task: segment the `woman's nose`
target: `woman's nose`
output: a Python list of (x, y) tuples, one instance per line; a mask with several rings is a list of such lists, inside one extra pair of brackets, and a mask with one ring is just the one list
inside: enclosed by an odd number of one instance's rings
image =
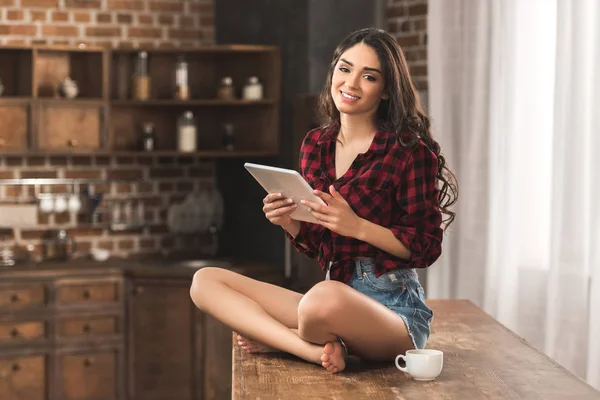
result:
[(345, 84), (350, 88), (358, 88), (359, 76), (358, 74), (349, 74), (347, 77)]

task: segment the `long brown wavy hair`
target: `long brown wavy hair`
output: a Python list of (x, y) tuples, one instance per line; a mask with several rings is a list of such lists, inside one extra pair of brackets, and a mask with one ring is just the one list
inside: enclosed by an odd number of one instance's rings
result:
[[(390, 97), (381, 101), (376, 114), (378, 130), (396, 132), (399, 143), (405, 146), (414, 146), (421, 140), (436, 154), (438, 161), (437, 181), (439, 192), (438, 201), (441, 212), (447, 216), (444, 220), (446, 227), (450, 225), (455, 217), (455, 213), (449, 209), (458, 199), (458, 184), (455, 176), (446, 165), (446, 161), (441, 152), (440, 146), (433, 138), (430, 131), (430, 120), (425, 114), (417, 91), (411, 78), (406, 60), (403, 51), (393, 36), (381, 29), (365, 28), (354, 32), (347, 36), (338, 46), (334, 53), (329, 69), (326, 85), (319, 98), (318, 110), (323, 127), (328, 129), (339, 130), (340, 124), (340, 114), (336, 107), (331, 94), (332, 76), (339, 59), (346, 50), (359, 43), (363, 43), (373, 49), (378, 56), (381, 66), (387, 93)], [(408, 141), (406, 133), (410, 133)]]

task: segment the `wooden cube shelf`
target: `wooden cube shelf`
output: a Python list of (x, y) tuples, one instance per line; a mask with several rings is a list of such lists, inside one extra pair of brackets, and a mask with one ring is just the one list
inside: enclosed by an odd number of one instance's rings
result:
[[(0, 125), (10, 127), (0, 138), (0, 155), (8, 150), (29, 153), (133, 153), (141, 151), (140, 141), (142, 125), (147, 122), (154, 123), (157, 137), (156, 154), (177, 154), (177, 118), (186, 111), (193, 111), (196, 120), (198, 136), (198, 157), (273, 156), (279, 154), (279, 109), (281, 86), (281, 64), (279, 48), (272, 46), (244, 45), (214, 45), (193, 49), (145, 49), (149, 59), (150, 99), (142, 101), (131, 98), (136, 56), (141, 49), (126, 49), (82, 48), (62, 46), (0, 47), (0, 77), (6, 87), (4, 95), (0, 97)], [(187, 61), (190, 98), (186, 100), (175, 99), (175, 65), (181, 55)], [(255, 101), (241, 100), (242, 87), (251, 76), (258, 77), (263, 86), (264, 99)], [(232, 77), (237, 97), (231, 100), (218, 99), (216, 95), (221, 79), (226, 76)], [(79, 94), (74, 100), (59, 97), (58, 86), (68, 76), (78, 84)], [(223, 145), (223, 124), (234, 124), (235, 150), (226, 150)]]

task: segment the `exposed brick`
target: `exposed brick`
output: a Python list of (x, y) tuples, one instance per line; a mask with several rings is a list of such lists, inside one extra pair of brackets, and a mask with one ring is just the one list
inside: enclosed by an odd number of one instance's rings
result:
[(397, 37), (397, 41), (400, 45), (401, 46), (416, 46), (420, 44), (420, 36), (418, 35), (411, 35), (407, 36), (403, 36)]
[(134, 241), (131, 239), (127, 239), (125, 240), (120, 240), (118, 243), (118, 249), (125, 250), (130, 250), (134, 248)]
[(152, 250), (156, 248), (156, 240), (153, 238), (144, 238), (139, 241), (139, 245), (140, 249), (147, 250)]
[(154, 191), (154, 185), (151, 183), (141, 183), (137, 184), (137, 192), (140, 193), (150, 193)]
[(169, 32), (169, 38), (178, 39), (202, 39), (204, 34), (201, 30), (196, 30), (198, 29), (193, 30), (179, 29), (170, 29)]
[(75, 26), (69, 26), (47, 25), (43, 25), (42, 28), (42, 34), (45, 36), (55, 36), (66, 37), (64, 36), (72, 37), (79, 36), (79, 28)]
[(44, 230), (29, 230), (25, 229), (21, 231), (21, 238), (25, 240), (37, 239), (41, 239), (43, 238), (46, 231)]
[(64, 173), (65, 178), (70, 179), (100, 179), (101, 177), (101, 171), (97, 170), (66, 170)]
[(96, 248), (104, 249), (109, 250), (113, 250), (114, 248), (114, 242), (106, 240), (102, 240), (104, 241), (99, 241), (96, 246)]
[(135, 163), (135, 158), (130, 156), (119, 156), (115, 158), (116, 163), (120, 165), (130, 165)]
[(117, 10), (144, 10), (144, 2), (137, 0), (107, 0), (107, 5), (108, 9)]
[(212, 14), (214, 13), (214, 9), (212, 4), (202, 4), (193, 3), (189, 4), (191, 14), (192, 13), (208, 14)]
[(97, 23), (112, 23), (112, 15), (108, 13), (99, 13), (96, 15), (96, 19)]
[(408, 7), (408, 11), (409, 15), (414, 16), (420, 16), (427, 15), (427, 4), (423, 3), (424, 4), (418, 4), (412, 5)]
[(403, 5), (398, 5), (400, 6), (389, 7), (387, 10), (387, 17), (390, 18), (403, 17), (407, 15), (407, 11), (405, 6)]
[(155, 38), (157, 39), (162, 37), (162, 29), (158, 28), (134, 28), (132, 27), (128, 29), (128, 33), (130, 38)]
[(0, 171), (0, 179), (14, 179), (14, 172), (12, 171)]
[(48, 41), (44, 39), (33, 39), (32, 41), (31, 39), (31, 44), (36, 45), (44, 45), (48, 44)]
[(71, 159), (72, 165), (77, 166), (91, 166), (92, 164), (92, 158), (88, 156), (73, 156)]
[[(171, 25), (174, 23), (174, 19), (173, 15), (168, 15), (162, 14), (158, 16), (158, 23), (162, 25)], [(183, 16), (182, 19), (184, 18)]]
[(181, 170), (177, 168), (152, 168), (150, 171), (150, 178), (164, 178), (181, 177)]
[(28, 166), (41, 166), (45, 165), (46, 161), (46, 157), (40, 156), (29, 156), (31, 157), (27, 157), (26, 161)]
[(200, 26), (204, 27), (213, 26), (214, 24), (214, 17), (200, 17), (199, 22)]
[(45, 21), (47, 20), (47, 16), (46, 12), (42, 11), (30, 11), (30, 17), (32, 22), (41, 21)]
[(21, 186), (10, 185), (6, 185), (5, 188), (5, 193), (6, 197), (17, 197), (21, 195)]
[(151, 11), (170, 12), (183, 12), (183, 2), (160, 1), (151, 1), (149, 4), (149, 8)]
[(131, 24), (133, 21), (133, 16), (130, 14), (118, 14), (117, 17), (117, 22), (120, 24)]
[(137, 164), (142, 165), (153, 165), (154, 161), (154, 157), (152, 156), (137, 156)]
[(177, 189), (178, 191), (189, 192), (193, 191), (194, 185), (193, 183), (189, 182), (180, 182), (178, 183), (177, 184)]
[(91, 20), (91, 16), (89, 13), (83, 12), (77, 12), (75, 13), (74, 14), (74, 21), (80, 23), (89, 23)]
[(427, 30), (427, 19), (421, 19), (423, 20), (418, 20), (414, 21), (414, 27), (416, 31), (423, 31), (423, 32)]
[(143, 179), (143, 174), (142, 170), (136, 169), (113, 169), (111, 170), (107, 170), (106, 177), (107, 175), (107, 179)]
[(147, 198), (143, 198), (139, 200), (144, 204), (145, 207), (152, 207), (161, 206), (162, 204), (162, 198), (158, 197), (149, 197)]
[(21, 6), (24, 7), (35, 7), (54, 8), (58, 8), (59, 4), (59, 0), (21, 0)]
[(0, 0), (0, 6), (7, 7), (11, 7), (15, 5), (15, 0)]
[(9, 45), (22, 46), (26, 45), (26, 41), (22, 39), (8, 39), (10, 40), (6, 40), (6, 44)]
[(60, 12), (54, 11), (52, 14), (52, 21), (57, 22), (64, 22), (68, 21), (69, 17), (69, 14), (66, 12)]
[(425, 65), (412, 65), (410, 68), (410, 72), (412, 76), (416, 76), (425, 77), (427, 76), (427, 66)]
[(94, 37), (113, 37), (121, 35), (121, 28), (117, 26), (112, 27), (86, 27), (86, 35)]
[(152, 15), (145, 14), (141, 14), (139, 15), (138, 16), (138, 23), (142, 25), (152, 25), (154, 21), (154, 19)]
[(131, 193), (133, 192), (132, 188), (132, 184), (120, 182), (115, 184), (115, 190), (117, 194), (126, 194)]
[(70, 234), (76, 237), (84, 236), (88, 237), (93, 236), (99, 236), (101, 235), (103, 230), (101, 228), (79, 227), (78, 228), (74, 228), (69, 230)]
[(68, 164), (68, 160), (67, 157), (63, 156), (53, 156), (49, 157), (50, 166), (65, 166)]
[(6, 16), (7, 20), (22, 20), (24, 17), (24, 12), (21, 10), (9, 10), (6, 12)]
[[(70, 214), (66, 213), (55, 213), (54, 216), (54, 223), (57, 225), (64, 225), (69, 224), (71, 223)], [(78, 248), (80, 244), (78, 241)]]
[(189, 176), (192, 177), (207, 177), (212, 176), (212, 169), (208, 169), (200, 167), (191, 167), (189, 171)]
[(35, 25), (0, 25), (0, 35), (14, 35), (33, 36), (37, 34), (37, 30)]
[(170, 165), (174, 164), (175, 160), (175, 158), (173, 157), (162, 156), (157, 158), (157, 164), (162, 165)]
[(100, 9), (102, 5), (102, 4), (101, 0), (87, 0), (83, 2), (82, 1), (74, 0), (65, 0), (65, 3), (66, 7), (71, 8), (77, 8), (96, 9)]
[(21, 174), (21, 178), (27, 179), (30, 178), (57, 178), (57, 172), (55, 171), (22, 171)]
[(173, 183), (165, 182), (161, 182), (159, 185), (158, 189), (159, 193), (161, 193), (170, 192), (174, 190), (174, 185)]

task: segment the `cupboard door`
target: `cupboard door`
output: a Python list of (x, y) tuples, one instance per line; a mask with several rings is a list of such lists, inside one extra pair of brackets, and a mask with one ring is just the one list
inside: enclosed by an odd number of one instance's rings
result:
[(182, 400), (191, 399), (196, 388), (202, 382), (195, 382), (193, 365), (194, 359), (194, 325), (192, 321), (195, 309), (189, 295), (189, 280), (170, 282), (162, 280), (133, 280), (128, 305), (128, 364), (130, 374), (128, 378), (129, 398), (142, 400), (175, 399)]
[(14, 399), (43, 400), (47, 399), (47, 386), (46, 355), (18, 356), (8, 356), (0, 355), (0, 399), (5, 399), (10, 400)]
[(38, 143), (41, 150), (82, 150), (86, 151), (99, 149), (101, 146), (102, 133), (104, 129), (104, 114), (103, 107), (94, 103), (90, 104), (75, 102), (64, 101), (64, 105), (41, 105), (41, 112)]
[(29, 114), (30, 109), (28, 106), (16, 105), (0, 105), (0, 125), (2, 128), (0, 131), (0, 152), (7, 150), (26, 150), (28, 146)]
[(84, 353), (72, 354), (63, 354), (59, 356), (59, 370), (63, 400), (105, 400), (118, 399), (118, 375), (120, 372), (118, 369), (118, 350), (105, 350), (103, 351), (89, 351)]

